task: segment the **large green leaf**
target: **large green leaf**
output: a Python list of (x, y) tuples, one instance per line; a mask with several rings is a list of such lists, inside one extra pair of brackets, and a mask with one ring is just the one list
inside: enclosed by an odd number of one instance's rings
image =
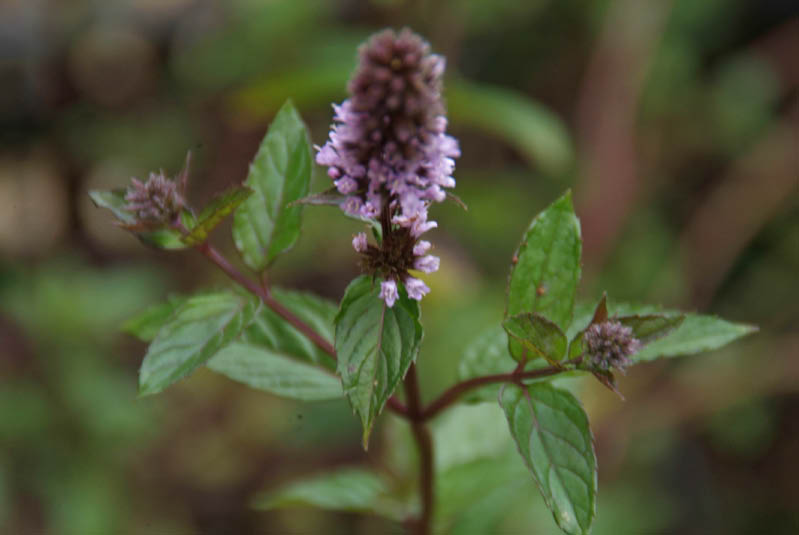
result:
[(256, 389), (272, 393), (279, 396), (307, 401), (314, 401), (338, 399), (343, 396), (340, 380), (331, 372), (272, 350), (235, 341), (221, 350), (206, 363), (209, 368), (230, 378), (248, 385)]
[[(125, 209), (127, 203), (124, 198), (126, 194), (125, 188), (107, 191), (93, 190), (89, 192), (90, 198), (97, 207), (109, 209), (123, 226), (128, 225), (132, 226), (136, 224), (136, 217)], [(182, 249), (189, 246), (182, 241), (180, 232), (165, 228), (163, 229), (141, 232), (136, 232), (136, 236), (145, 244), (162, 249)], [(182, 218), (186, 227), (193, 227), (193, 216), (185, 209)]]
[(329, 510), (376, 514), (396, 520), (402, 520), (405, 515), (404, 505), (390, 496), (389, 488), (383, 478), (370, 470), (358, 468), (346, 468), (312, 477), (289, 484), (273, 491), (256, 495), (252, 505), (259, 509), (272, 509), (296, 506), (311, 506)]
[(269, 266), (277, 256), (291, 248), (298, 239), (300, 232), (302, 206), (290, 203), (308, 195), (312, 167), (311, 148), (306, 128), (292, 104), (289, 100), (281, 108), (271, 125), (250, 167), (249, 174), (244, 184), (255, 191), (235, 212), (233, 230), (234, 241), (246, 264), (253, 269), (260, 271)]
[(213, 356), (216, 352), (236, 338), (253, 319), (260, 305), (260, 301), (250, 296), (227, 292), (219, 292), (192, 296), (182, 303), (169, 320), (158, 332), (148, 350), (141, 367), (139, 379), (139, 390), (141, 395), (147, 395), (159, 392), (171, 384), (191, 373)]
[[(635, 361), (648, 361), (663, 357), (685, 356), (718, 349), (742, 337), (757, 331), (757, 327), (752, 325), (732, 322), (710, 315), (691, 314), (650, 305), (608, 302), (608, 313), (611, 317), (616, 316), (620, 317), (636, 315), (649, 315), (664, 316), (673, 320), (683, 316), (682, 322), (662, 337), (649, 343), (640, 351), (630, 358)], [(576, 337), (590, 322), (592, 308), (582, 304), (577, 309), (574, 320), (567, 333)]]
[(182, 237), (183, 242), (192, 246), (202, 243), (208, 238), (208, 234), (215, 228), (232, 212), (254, 192), (250, 189), (245, 187), (233, 187), (217, 196), (205, 207), (197, 218), (197, 223), (186, 236)]
[(588, 534), (595, 515), (595, 505), (597, 485), (595, 453), (587, 416), (579, 402), (571, 393), (554, 387), (548, 383), (539, 383), (525, 387), (509, 384), (502, 388), (500, 402), (505, 412), (512, 435), (522, 456), (539, 488), (559, 527), (568, 534)]
[[(565, 354), (568, 343), (565, 335), (557, 325), (545, 318), (535, 313), (521, 313), (508, 318), (503, 323), (503, 327), (511, 338), (517, 341), (522, 351), (512, 355), (518, 361), (523, 362), (539, 356), (544, 358), (549, 362), (553, 364), (560, 362)], [(516, 345), (510, 345), (511, 351), (517, 350)]]
[[(506, 317), (524, 313), (536, 313), (556, 324), (564, 330), (571, 322), (575, 296), (580, 274), (581, 239), (579, 222), (573, 211), (571, 193), (567, 192), (534, 218), (515, 254), (507, 289)], [(523, 352), (518, 342), (511, 340), (509, 346), (512, 355), (519, 355)]]
[[(243, 333), (242, 340), (250, 345), (258, 346), (300, 360), (321, 365), (330, 370), (336, 370), (336, 360), (319, 348), (303, 334), (268, 307), (262, 307), (253, 322)], [(334, 319), (339, 307), (335, 303), (308, 293), (272, 288), (271, 292), (273, 297), (332, 344), (334, 339)]]
[(389, 308), (379, 296), (380, 284), (367, 276), (360, 276), (349, 285), (342, 300), (336, 323), (335, 345), (338, 356), (338, 372), (342, 379), (345, 393), (353, 409), (360, 418), (363, 426), (363, 443), (366, 448), (374, 421), (417, 355), (423, 332), (419, 321), (420, 311), (418, 303), (408, 298), (404, 290), (400, 287), (400, 298)]

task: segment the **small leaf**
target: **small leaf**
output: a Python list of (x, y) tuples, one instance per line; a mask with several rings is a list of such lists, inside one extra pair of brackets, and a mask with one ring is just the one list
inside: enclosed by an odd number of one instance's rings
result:
[(539, 383), (524, 387), (509, 383), (502, 388), (500, 403), (505, 412), (512, 435), (520, 452), (557, 524), (566, 534), (589, 534), (594, 518), (597, 485), (596, 470), (596, 458), (587, 416), (579, 402), (571, 393), (554, 387), (547, 383)]
[(282, 253), (290, 249), (298, 239), (300, 231), (302, 206), (289, 206), (293, 202), (308, 195), (311, 172), (311, 148), (306, 128), (291, 102), (287, 101), (275, 117), (251, 165), (245, 184), (255, 191), (235, 212), (233, 228), (234, 241), (246, 264), (256, 271), (263, 271)]
[(423, 333), (419, 318), (420, 312), (418, 302), (411, 300), (400, 285), (400, 297), (393, 307), (389, 307), (378, 297), (380, 285), (367, 276), (362, 276), (355, 279), (346, 289), (336, 321), (335, 347), (338, 355), (338, 372), (342, 379), (345, 393), (353, 409), (360, 418), (363, 426), (363, 445), (367, 447), (369, 435), (375, 420), (416, 357)]
[(668, 316), (649, 314), (651, 315), (639, 315), (619, 317), (615, 319), (626, 326), (631, 328), (634, 336), (638, 339), (642, 346), (646, 346), (654, 341), (667, 335), (682, 324), (685, 317), (682, 315), (676, 315)]
[(215, 228), (232, 212), (254, 192), (250, 189), (245, 187), (234, 187), (217, 196), (205, 207), (197, 218), (197, 222), (186, 236), (182, 237), (182, 241), (187, 245), (194, 246), (203, 243), (207, 239), (210, 232)]
[(236, 342), (224, 348), (208, 361), (207, 366), (211, 369), (228, 377), (257, 389), (287, 398), (308, 401), (332, 400), (342, 398), (343, 394), (340, 381), (333, 373), (278, 352), (247, 344)]
[(309, 478), (289, 484), (274, 491), (257, 495), (253, 501), (253, 506), (258, 509), (273, 509), (297, 506), (310, 506), (328, 510), (364, 513), (371, 513), (401, 521), (405, 517), (404, 506), (390, 495), (388, 486), (384, 480), (375, 473), (366, 469), (354, 468), (347, 468)]
[[(556, 364), (560, 362), (565, 354), (568, 342), (564, 334), (556, 324), (535, 313), (522, 313), (508, 318), (503, 322), (503, 326), (509, 336), (519, 342), (518, 346), (511, 345), (510, 349), (513, 356), (520, 363), (539, 356), (545, 358), (550, 364)], [(513, 351), (518, 347), (522, 348), (517, 354)]]
[[(248, 344), (257, 346), (303, 361), (322, 366), (329, 370), (336, 370), (336, 360), (319, 348), (303, 334), (268, 307), (262, 307), (251, 324), (242, 335), (242, 340)], [(332, 344), (335, 330), (334, 321), (338, 308), (335, 303), (309, 293), (291, 291), (273, 287), (271, 291), (273, 297)]]
[(120, 222), (127, 224), (134, 224), (136, 220), (135, 216), (131, 213), (124, 209), (127, 203), (124, 198), (126, 194), (126, 189), (116, 189), (107, 191), (93, 190), (89, 191), (90, 198), (97, 207), (109, 209)]
[(140, 371), (139, 382), (140, 395), (147, 395), (157, 393), (178, 380), (188, 375), (212, 357), (216, 352), (236, 338), (253, 319), (261, 302), (252, 297), (226, 292), (220, 292), (193, 296), (187, 299), (175, 312), (168, 323), (161, 328), (149, 347)]
[[(124, 209), (127, 203), (124, 198), (126, 194), (126, 189), (115, 189), (117, 190), (103, 191), (93, 190), (89, 192), (89, 196), (97, 207), (109, 209), (119, 221), (123, 227), (130, 227), (132, 231), (138, 226), (135, 216)], [(134, 231), (138, 238), (145, 244), (161, 249), (175, 250), (188, 247), (182, 240), (179, 232), (175, 230), (164, 228), (165, 229)], [(190, 221), (190, 213), (185, 210), (188, 216)], [(187, 216), (182, 214), (183, 218)]]
[(154, 305), (126, 321), (122, 327), (123, 331), (134, 336), (145, 342), (149, 342), (153, 340), (163, 325), (167, 323), (177, 309), (185, 302), (186, 298), (180, 297), (172, 297), (166, 302)]
[(717, 349), (726, 345), (739, 338), (757, 331), (757, 327), (751, 325), (729, 322), (715, 316), (687, 314), (680, 326), (666, 336), (649, 344), (642, 350), (630, 358), (636, 361), (647, 361), (662, 357), (670, 357), (694, 354)]
[(513, 316), (523, 312), (536, 313), (553, 322), (563, 329), (570, 324), (577, 285), (580, 275), (580, 264), (581, 244), (579, 223), (573, 211), (571, 193), (567, 193), (539, 214), (531, 223), (515, 256), (515, 263), (512, 267), (508, 285), (506, 317)]
[[(508, 335), (501, 326), (497, 325), (479, 334), (467, 347), (458, 367), (458, 376), (461, 381), (481, 376), (505, 373), (510, 373), (515, 367), (515, 363), (508, 350)], [(462, 400), (469, 402), (489, 401), (496, 402), (500, 385), (489, 385), (470, 391)]]

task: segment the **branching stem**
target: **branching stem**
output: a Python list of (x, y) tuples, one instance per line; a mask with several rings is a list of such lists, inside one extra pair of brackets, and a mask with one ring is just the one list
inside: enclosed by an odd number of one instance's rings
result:
[[(430, 535), (432, 528), (434, 505), (434, 464), (432, 436), (427, 422), (452, 405), (462, 396), (469, 391), (490, 384), (509, 382), (520, 384), (523, 380), (551, 376), (568, 370), (568, 368), (554, 366), (524, 372), (522, 363), (513, 372), (473, 378), (456, 384), (448, 389), (425, 408), (422, 405), (415, 363), (411, 365), (403, 382), (406, 398), (407, 406), (392, 396), (387, 403), (388, 408), (400, 416), (408, 420), (420, 454), (420, 492), (422, 507), (421, 516), (413, 522), (414, 530), (417, 535)], [(261, 299), (264, 303), (321, 349), (335, 359), (337, 358), (335, 347), (314, 329), (279, 302), (272, 296), (265, 278), (261, 284), (246, 277), (225, 257), (207, 241), (194, 247), (234, 281)]]

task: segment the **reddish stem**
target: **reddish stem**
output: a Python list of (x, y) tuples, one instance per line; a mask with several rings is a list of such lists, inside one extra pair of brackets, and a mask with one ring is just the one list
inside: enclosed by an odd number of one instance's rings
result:
[(419, 535), (430, 535), (432, 527), (434, 500), (434, 465), (432, 436), (422, 417), (421, 398), (415, 364), (412, 363), (405, 378), (404, 383), (409, 418), (413, 435), (418, 447), (420, 456), (420, 490), (422, 510), (421, 514), (415, 525), (415, 532)]
[(558, 374), (566, 370), (562, 367), (551, 367), (533, 370), (526, 372), (515, 371), (511, 373), (491, 375), (479, 377), (464, 381), (453, 386), (446, 391), (421, 412), (420, 416), (423, 421), (429, 420), (453, 404), (464, 394), (469, 391), (485, 385), (496, 383), (509, 382), (519, 383), (522, 379), (530, 379), (544, 377)]

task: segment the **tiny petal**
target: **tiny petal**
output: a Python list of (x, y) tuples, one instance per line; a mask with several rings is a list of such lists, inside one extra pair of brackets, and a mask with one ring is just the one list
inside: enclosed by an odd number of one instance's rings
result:
[(410, 298), (418, 301), (422, 299), (426, 294), (430, 292), (429, 287), (422, 281), (413, 277), (406, 277), (404, 281), (406, 289)]
[[(346, 195), (351, 193), (357, 190), (358, 186), (357, 182), (349, 176), (345, 176), (333, 182), (335, 185), (339, 193)], [(331, 168), (332, 170), (336, 168)]]
[(395, 280), (388, 280), (382, 282), (379, 297), (384, 300), (388, 307), (392, 307), (399, 296), (397, 286)]
[(424, 255), (428, 251), (429, 251), (431, 247), (431, 242), (424, 240), (419, 240), (415, 245), (413, 249), (413, 254), (416, 256), (420, 256)]
[(427, 255), (415, 259), (414, 264), (414, 269), (427, 273), (438, 271), (440, 263), (440, 258), (432, 255)]
[(411, 228), (411, 234), (416, 238), (417, 238), (426, 232), (438, 226), (437, 222), (433, 221), (429, 221), (415, 220)]
[(367, 237), (365, 233), (362, 232), (355, 235), (352, 241), (353, 248), (360, 253), (364, 253), (367, 249), (368, 246)]

